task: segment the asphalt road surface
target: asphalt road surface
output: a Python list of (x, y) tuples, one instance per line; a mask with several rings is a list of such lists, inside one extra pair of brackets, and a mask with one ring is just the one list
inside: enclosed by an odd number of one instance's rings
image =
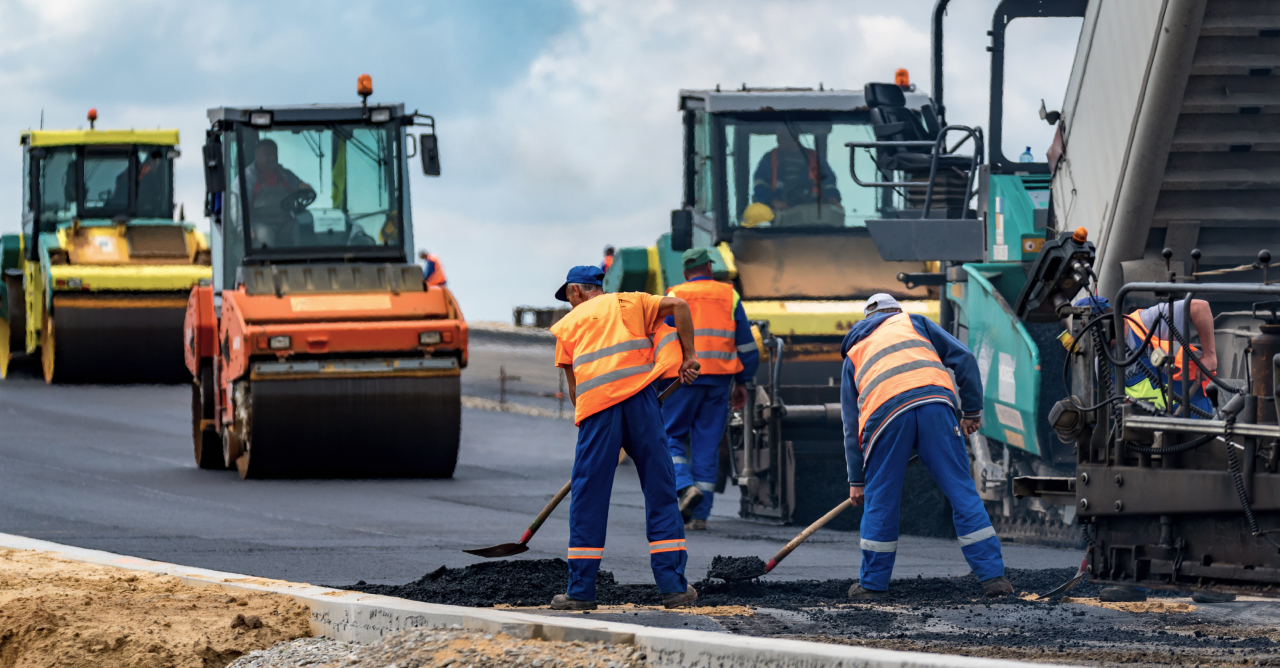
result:
[[(157, 560), (266, 577), (325, 584), (406, 583), (442, 565), (454, 567), (480, 561), (460, 550), (517, 540), (533, 516), (569, 476), (576, 432), (571, 420), (464, 409), (460, 465), (451, 480), (367, 480), (241, 481), (235, 473), (202, 471), (194, 466), (190, 433), (190, 389), (186, 386), (50, 386), (22, 369), (0, 384), (0, 531)], [(473, 342), (472, 364), (463, 376), (464, 394), (497, 398), (499, 367), (523, 380), (511, 381), (508, 399), (552, 411), (558, 409), (551, 348), (545, 342), (480, 336)], [(699, 580), (715, 555), (757, 555), (767, 559), (799, 530), (736, 520), (736, 493), (719, 498), (709, 532), (689, 536), (689, 576)], [(617, 476), (610, 515), (609, 539), (602, 567), (626, 583), (651, 582), (643, 517), (643, 499), (633, 467), (624, 465)], [(860, 557), (856, 533), (820, 532), (768, 577), (780, 579), (855, 577)], [(955, 541), (906, 537), (901, 541), (895, 577), (958, 575), (968, 571)], [(1075, 567), (1079, 553), (1033, 546), (1005, 545), (1006, 564), (1021, 568)], [(564, 557), (568, 534), (567, 502), (536, 535), (525, 558)]]

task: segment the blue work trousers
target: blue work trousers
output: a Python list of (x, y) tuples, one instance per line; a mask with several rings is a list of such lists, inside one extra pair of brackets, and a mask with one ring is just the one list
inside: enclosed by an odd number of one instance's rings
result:
[(860, 531), (862, 557), (860, 585), (867, 590), (887, 591), (895, 560), (899, 530), (901, 497), (905, 471), (913, 450), (918, 452), (920, 459), (951, 503), (955, 528), (964, 557), (980, 581), (1003, 576), (1004, 570), (1000, 544), (971, 477), (968, 456), (955, 415), (949, 404), (931, 403), (912, 408), (897, 416), (883, 428), (865, 465), (865, 507)]
[(687, 385), (676, 390), (662, 405), (662, 413), (666, 431), (667, 444), (675, 471), (677, 491), (694, 484), (703, 492), (703, 499), (693, 511), (692, 518), (707, 520), (712, 509), (719, 462), (719, 446), (723, 436), (729, 409), (730, 383), (720, 385)]
[(672, 464), (666, 450), (659, 404), (653, 387), (647, 387), (636, 395), (586, 418), (580, 423), (571, 484), (568, 596), (578, 600), (596, 600), (596, 579), (604, 549), (610, 500), (620, 448), (625, 449), (635, 464), (645, 498), (647, 530), (654, 576), (661, 594), (686, 592), (687, 582), (684, 574), (687, 558), (683, 523), (679, 511)]

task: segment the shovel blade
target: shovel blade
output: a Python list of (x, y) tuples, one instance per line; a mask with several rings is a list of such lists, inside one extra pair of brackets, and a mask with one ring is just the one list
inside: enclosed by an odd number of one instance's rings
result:
[(519, 543), (507, 543), (490, 547), (474, 549), (462, 550), (466, 553), (485, 558), (498, 558), (517, 555), (525, 552), (529, 549), (525, 544)]

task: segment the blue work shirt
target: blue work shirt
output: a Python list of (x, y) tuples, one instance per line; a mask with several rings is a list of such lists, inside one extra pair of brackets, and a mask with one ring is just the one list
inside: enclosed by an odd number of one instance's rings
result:
[(980, 419), (983, 405), (982, 383), (976, 360), (967, 347), (936, 324), (921, 315), (911, 314), (910, 319), (916, 331), (932, 344), (943, 365), (953, 372), (960, 397), (960, 406), (950, 389), (930, 385), (905, 392), (885, 402), (867, 420), (865, 429), (859, 432), (858, 388), (855, 380), (857, 371), (846, 353), (856, 344), (869, 336), (893, 313), (876, 313), (855, 324), (846, 335), (841, 345), (843, 361), (841, 388), (841, 403), (844, 428), (844, 440), (850, 485), (862, 485), (864, 481), (862, 443), (865, 439), (870, 448), (881, 429), (893, 418), (915, 405), (941, 401), (948, 403), (954, 408), (962, 406), (964, 419)]
[[(743, 366), (743, 370), (735, 374), (702, 374), (692, 385), (727, 386), (732, 379), (743, 385), (754, 377), (759, 366), (759, 351), (752, 334), (750, 323), (739, 300), (737, 300), (734, 311), (735, 329), (735, 341), (738, 357)], [(665, 321), (667, 325), (674, 327), (674, 316), (668, 316)], [(694, 277), (687, 282), (715, 279), (707, 277)]]

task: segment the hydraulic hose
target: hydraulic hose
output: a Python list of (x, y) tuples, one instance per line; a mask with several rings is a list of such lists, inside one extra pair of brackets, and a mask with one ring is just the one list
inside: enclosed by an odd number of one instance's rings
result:
[(1262, 538), (1273, 546), (1280, 548), (1279, 544), (1267, 535), (1276, 530), (1261, 531), (1249, 500), (1243, 477), (1242, 467), (1235, 453), (1235, 446), (1231, 441), (1232, 432), (1237, 414), (1233, 412), (1226, 415), (1223, 437), (1226, 443), (1227, 454), (1229, 469), (1232, 475), (1233, 482), (1252, 536)]

